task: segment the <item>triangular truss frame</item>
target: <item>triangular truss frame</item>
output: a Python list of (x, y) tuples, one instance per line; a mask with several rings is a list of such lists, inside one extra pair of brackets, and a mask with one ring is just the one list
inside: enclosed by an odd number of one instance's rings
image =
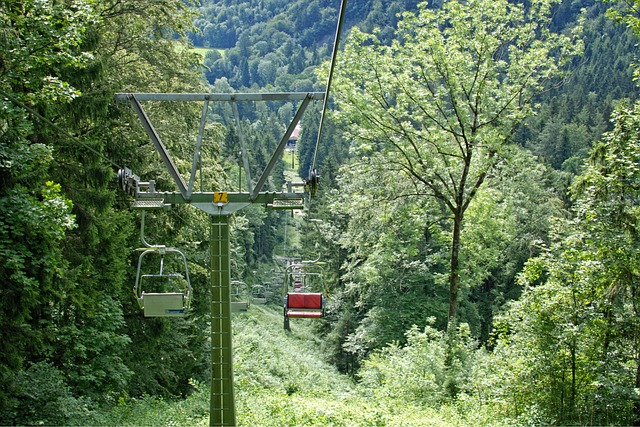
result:
[[(208, 213), (229, 214), (235, 212), (252, 203), (260, 203), (275, 209), (303, 209), (304, 199), (301, 192), (293, 192), (294, 187), (305, 187), (305, 183), (287, 183), (287, 191), (279, 192), (262, 192), (263, 188), (277, 162), (281, 158), (289, 138), (300, 121), (310, 102), (316, 100), (324, 100), (326, 92), (269, 92), (264, 93), (119, 93), (115, 95), (116, 100), (129, 102), (139, 118), (147, 134), (151, 140), (179, 191), (175, 192), (157, 192), (153, 184), (144, 187), (144, 183), (139, 182), (139, 178), (127, 170), (122, 178), (125, 181), (133, 181), (130, 187), (135, 189), (136, 200), (162, 200), (164, 204), (172, 204), (189, 203)], [(208, 111), (210, 102), (229, 102), (232, 106), (240, 143), (243, 166), (246, 178), (248, 192), (224, 192), (224, 197), (215, 197), (220, 191), (194, 192), (194, 185)], [(254, 186), (252, 179), (244, 137), (241, 129), (237, 103), (256, 101), (301, 101), (295, 114), (288, 126), (269, 162)], [(188, 184), (181, 176), (169, 152), (154, 127), (142, 106), (141, 101), (179, 101), (188, 102), (199, 101), (204, 103)]]

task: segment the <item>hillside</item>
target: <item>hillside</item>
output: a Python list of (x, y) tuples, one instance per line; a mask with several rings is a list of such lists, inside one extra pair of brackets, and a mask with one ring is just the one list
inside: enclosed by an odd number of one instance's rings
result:
[[(328, 58), (333, 44), (340, 2), (335, 0), (293, 1), (269, 0), (226, 0), (222, 1), (206, 1), (198, 8), (199, 16), (193, 21), (198, 31), (189, 33), (195, 47), (211, 49), (205, 57), (206, 77), (212, 85), (219, 79), (225, 79), (234, 88), (264, 88), (270, 86), (287, 91), (306, 91), (318, 89), (314, 69)], [(390, 37), (398, 20), (397, 13), (409, 10), (414, 10), (418, 2), (414, 0), (374, 1), (352, 0), (347, 3), (345, 19), (345, 29), (357, 25), (368, 30), (379, 27)]]
[[(296, 148), (279, 161), (283, 133), (300, 102), (199, 103), (150, 100), (142, 102), (161, 144), (131, 94), (295, 91), (324, 90), (326, 63), (334, 36), (338, 0), (229, 0), (194, 2), (179, 0), (75, 0), (70, 2), (27, 0), (0, 3), (0, 121), (0, 425), (206, 425), (212, 352), (227, 348), (210, 343), (212, 302), (227, 297), (216, 293), (216, 270), (254, 289), (283, 284), (281, 258), (323, 261), (329, 303), (322, 321), (293, 321), (293, 333), (285, 334), (277, 301), (234, 317), (236, 410), (241, 425), (640, 425), (640, 208), (640, 108), (637, 83), (640, 0), (440, 1), (350, 0), (322, 133), (317, 139), (322, 104), (313, 100), (303, 116)], [(143, 317), (141, 277), (154, 278), (173, 301), (188, 287), (189, 316), (183, 320)], [(316, 166), (322, 182), (304, 214), (272, 208), (286, 177), (305, 178)], [(250, 206), (222, 206), (227, 195), (248, 190), (254, 177), (269, 167), (264, 199), (247, 194)], [(163, 259), (169, 248), (185, 251), (187, 265)], [(228, 218), (229, 237), (217, 241), (231, 256), (216, 256), (215, 234), (225, 230)], [(141, 262), (150, 242), (161, 256), (157, 264)], [(149, 197), (157, 208), (144, 215), (136, 208)], [(183, 190), (187, 178), (198, 196)], [(140, 178), (123, 179), (127, 169)]]
[[(237, 420), (239, 426), (281, 427), (286, 426), (434, 426), (463, 426), (488, 425), (483, 412), (463, 413), (463, 407), (443, 406), (438, 409), (413, 405), (402, 399), (381, 397), (372, 389), (361, 388), (350, 378), (339, 373), (324, 360), (321, 343), (313, 329), (313, 322), (300, 319), (291, 323), (292, 332), (284, 333), (280, 307), (252, 305), (249, 311), (234, 316), (235, 385)], [(148, 396), (140, 398), (114, 397), (112, 409), (103, 417), (93, 419), (103, 425), (125, 426), (148, 425), (208, 425), (209, 391), (204, 385), (194, 382), (195, 392), (184, 400), (167, 401)], [(492, 425), (501, 425), (496, 420), (492, 420)]]

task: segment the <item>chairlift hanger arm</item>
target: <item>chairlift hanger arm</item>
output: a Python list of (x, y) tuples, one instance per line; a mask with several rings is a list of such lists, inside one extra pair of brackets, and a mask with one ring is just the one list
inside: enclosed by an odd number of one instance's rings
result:
[[(135, 294), (138, 299), (142, 298), (142, 294), (141, 277), (183, 277), (185, 280), (187, 285), (185, 297), (190, 300), (192, 289), (189, 276), (186, 257), (182, 251), (174, 248), (165, 247), (161, 248), (156, 246), (146, 248), (139, 256), (135, 284), (133, 289)], [(142, 274), (142, 268), (143, 260), (147, 254), (153, 254), (160, 255), (160, 270), (158, 274)], [(181, 260), (181, 268), (185, 274), (173, 273), (163, 273), (164, 256), (169, 254), (177, 254), (177, 259)]]

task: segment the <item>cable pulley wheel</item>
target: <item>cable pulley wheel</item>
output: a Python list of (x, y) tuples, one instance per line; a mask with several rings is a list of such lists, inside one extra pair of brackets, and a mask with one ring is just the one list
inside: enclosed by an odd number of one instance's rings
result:
[(126, 176), (126, 173), (124, 169), (119, 169), (117, 173), (118, 186), (120, 190), (127, 192)]
[(306, 185), (311, 196), (312, 197), (314, 197), (316, 193), (318, 186), (319, 186), (320, 176), (315, 169), (310, 172), (310, 173), (309, 177), (306, 183)]
[(117, 174), (118, 186), (123, 192), (130, 194), (134, 194), (134, 188), (131, 184), (131, 181), (132, 175), (128, 169), (124, 168), (125, 169), (119, 169)]

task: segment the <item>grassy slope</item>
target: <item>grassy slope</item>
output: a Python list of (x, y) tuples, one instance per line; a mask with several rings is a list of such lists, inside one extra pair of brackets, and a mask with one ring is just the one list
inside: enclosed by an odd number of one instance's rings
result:
[[(360, 389), (348, 378), (323, 361), (319, 350), (320, 346), (309, 325), (312, 319), (296, 319), (291, 321), (292, 332), (287, 333), (283, 330), (281, 310), (277, 307), (252, 305), (249, 312), (234, 315), (234, 365), (237, 423), (241, 426), (438, 426), (488, 425), (477, 411), (470, 411), (464, 416), (452, 408), (435, 409), (411, 406), (397, 401), (373, 399), (370, 393)], [(205, 385), (197, 385), (198, 391), (186, 399), (174, 402), (165, 402), (154, 398), (117, 401), (108, 417), (107, 425), (208, 425), (209, 393)]]

